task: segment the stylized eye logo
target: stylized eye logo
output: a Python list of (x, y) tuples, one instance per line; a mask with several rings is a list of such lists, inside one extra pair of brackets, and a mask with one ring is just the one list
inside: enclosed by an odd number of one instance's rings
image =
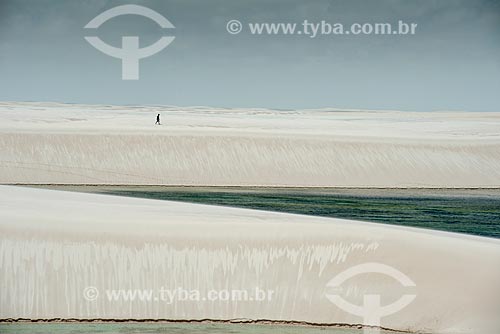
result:
[[(175, 37), (171, 36), (163, 36), (158, 41), (151, 45), (143, 48), (139, 48), (139, 36), (122, 36), (122, 48), (117, 48), (103, 42), (99, 37), (93, 36), (86, 36), (85, 39), (94, 47), (100, 51), (108, 55), (122, 60), (122, 80), (139, 80), (139, 59), (145, 58), (153, 55), (161, 51), (173, 41)], [(98, 28), (105, 22), (114, 17), (123, 15), (132, 14), (143, 16), (155, 21), (161, 28), (176, 28), (167, 19), (157, 12), (149, 8), (137, 5), (122, 5), (110, 9), (100, 14), (89, 22), (84, 28)]]
[[(326, 297), (333, 303), (343, 310), (351, 314), (363, 317), (363, 324), (367, 325), (380, 327), (381, 318), (395, 313), (407, 306), (416, 298), (416, 294), (406, 294), (400, 297), (400, 299), (390, 305), (380, 306), (381, 295), (369, 294), (364, 296), (364, 302), (362, 306), (355, 305), (347, 301), (337, 294), (326, 294)], [(373, 273), (383, 274), (393, 278), (399, 282), (402, 286), (409, 287), (415, 287), (416, 285), (410, 278), (400, 271), (390, 266), (379, 263), (365, 263), (350, 268), (340, 273), (327, 283), (327, 287), (340, 289), (341, 284), (347, 280), (360, 274)]]

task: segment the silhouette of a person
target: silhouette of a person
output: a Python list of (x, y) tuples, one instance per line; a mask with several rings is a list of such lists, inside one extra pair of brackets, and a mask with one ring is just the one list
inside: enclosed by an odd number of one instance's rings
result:
[(160, 114), (158, 114), (156, 118), (156, 119), (155, 126), (156, 124), (161, 125), (160, 122)]

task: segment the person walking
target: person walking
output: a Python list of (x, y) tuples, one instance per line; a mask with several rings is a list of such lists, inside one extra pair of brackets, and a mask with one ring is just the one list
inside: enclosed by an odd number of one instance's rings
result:
[(161, 125), (160, 122), (160, 114), (157, 114), (156, 119), (155, 126), (156, 124)]

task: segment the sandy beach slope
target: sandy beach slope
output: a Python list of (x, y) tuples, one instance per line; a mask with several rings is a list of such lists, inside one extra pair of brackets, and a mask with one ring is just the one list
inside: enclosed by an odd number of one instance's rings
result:
[[(390, 111), (352, 111), (330, 109), (285, 111), (258, 109), (221, 109), (205, 107), (180, 107), (81, 105), (46, 103), (25, 103), (3, 102), (0, 106), (0, 183), (135, 184), (194, 185), (316, 186), (371, 187), (500, 187), (500, 113), (442, 112), (423, 113)], [(163, 125), (153, 125), (157, 113), (161, 114)]]
[[(415, 294), (415, 299), (403, 309), (382, 319), (382, 326), (395, 329), (439, 333), (500, 333), (500, 287), (500, 240), (339, 219), (303, 216), (224, 207), (6, 186), (0, 188), (0, 318), (28, 318), (211, 319), (234, 319), (238, 318), (305, 321), (316, 323), (362, 323), (361, 318), (340, 308), (329, 300), (327, 295), (338, 294), (353, 304), (361, 305), (365, 295), (377, 292), (382, 298), (382, 305), (391, 304), (405, 294)], [(274, 292), (270, 301), (175, 301), (171, 303), (159, 301), (115, 301), (107, 299), (106, 289), (181, 289), (187, 290), (260, 289)], [(403, 286), (395, 279), (382, 274), (369, 273), (353, 277), (343, 283), (341, 290), (330, 291), (326, 284), (344, 270), (366, 263), (376, 263), (392, 267), (408, 277), (415, 286)], [(87, 287), (95, 287), (99, 297), (89, 301), (84, 294)]]

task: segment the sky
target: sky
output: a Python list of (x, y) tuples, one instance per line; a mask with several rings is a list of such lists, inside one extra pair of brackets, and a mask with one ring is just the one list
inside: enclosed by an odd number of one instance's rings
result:
[[(500, 0), (457, 0), (303, 1), (290, 0), (210, 1), (177, 0), (173, 1), (35, 0), (0, 0), (0, 101), (49, 101), (73, 103), (131, 105), (158, 105), (236, 107), (257, 107), (279, 109), (322, 108), (379, 109), (419, 111), (450, 110), (479, 111), (500, 111)], [(341, 23), (348, 27), (353, 23), (396, 23), (400, 20), (418, 24), (415, 35), (323, 35), (312, 38), (306, 35), (252, 35), (247, 27), (249, 23), (301, 23), (305, 20), (312, 22)], [(175, 37), (174, 41), (163, 50), (139, 62), (140, 80), (121, 80), (121, 61), (97, 50), (83, 38), (89, 34), (98, 36), (107, 44), (120, 47), (122, 36), (139, 36), (140, 47), (146, 47), (166, 35)], [(106, 9), (125, 4), (136, 4), (150, 8), (164, 16), (174, 25), (175, 29), (161, 29), (153, 20), (137, 15), (126, 15), (113, 18), (91, 32), (83, 26)], [(226, 29), (227, 22), (234, 19), (241, 21), (243, 29), (239, 34), (229, 34)]]

